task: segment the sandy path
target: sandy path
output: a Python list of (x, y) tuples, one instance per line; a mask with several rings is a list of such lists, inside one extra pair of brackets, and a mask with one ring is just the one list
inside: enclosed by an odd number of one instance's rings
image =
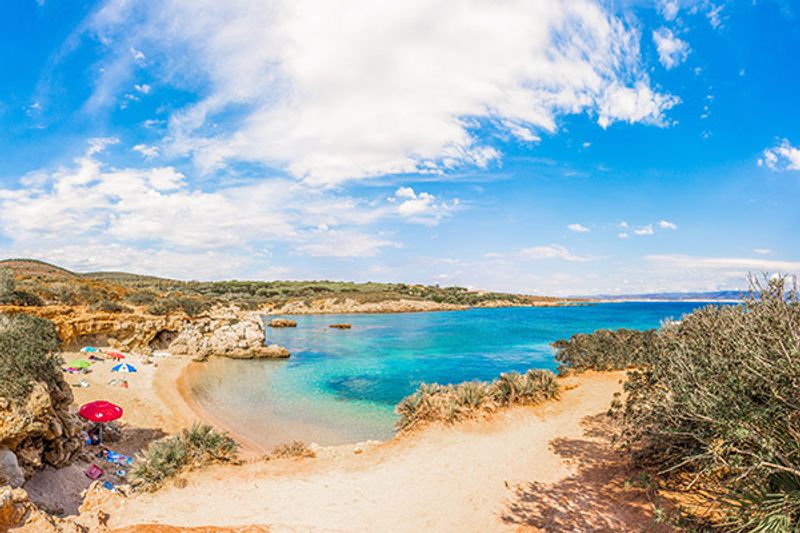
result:
[[(564, 393), (562, 400), (531, 408), (517, 408), (497, 415), (491, 420), (447, 428), (436, 427), (412, 436), (393, 440), (357, 456), (349, 448), (339, 448), (337, 454), (312, 460), (257, 462), (238, 467), (220, 466), (189, 475), (189, 485), (182, 489), (171, 485), (152, 495), (141, 495), (126, 500), (116, 499), (108, 509), (112, 528), (148, 523), (188, 526), (238, 526), (268, 523), (273, 531), (394, 531), (401, 532), (438, 531), (479, 532), (516, 530), (524, 523), (537, 524), (525, 515), (537, 511), (527, 507), (530, 487), (540, 487), (543, 492), (559, 489), (580, 473), (580, 462), (576, 462), (574, 453), (568, 456), (555, 443), (572, 442), (584, 447), (598, 444), (596, 437), (587, 436), (582, 420), (607, 410), (614, 392), (621, 390), (621, 373), (588, 374), (577, 379), (578, 386)], [(611, 516), (601, 523), (619, 530), (631, 530), (623, 523), (628, 517)], [(604, 490), (602, 483), (586, 486), (586, 490)], [(617, 515), (614, 505), (606, 505), (606, 513)]]

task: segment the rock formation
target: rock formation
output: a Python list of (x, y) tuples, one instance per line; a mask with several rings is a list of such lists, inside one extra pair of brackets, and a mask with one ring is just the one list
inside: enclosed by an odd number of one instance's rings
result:
[(187, 355), (199, 360), (204, 360), (212, 355), (235, 358), (264, 358), (289, 357), (289, 351), (276, 345), (265, 346), (264, 326), (260, 314), (253, 312), (244, 312), (235, 307), (224, 307), (216, 308), (200, 316), (191, 318), (181, 313), (167, 316), (157, 316), (140, 313), (111, 313), (93, 312), (83, 308), (63, 306), (50, 306), (38, 308), (21, 308), (3, 307), (2, 312), (23, 312), (50, 319), (56, 324), (64, 350), (76, 350), (86, 345), (112, 346), (123, 351), (134, 351), (149, 355), (153, 350), (167, 349), (177, 355)]
[(335, 324), (331, 324), (330, 323), (329, 328), (338, 329), (351, 329), (352, 325), (348, 323), (337, 323)]
[(33, 507), (28, 498), (27, 494), (24, 490), (7, 486), (0, 486), (0, 531), (7, 531), (10, 529), (21, 525)]
[(276, 318), (269, 321), (269, 326), (274, 328), (297, 327), (297, 322), (293, 320), (284, 318)]
[[(69, 411), (74, 397), (67, 384), (62, 380), (60, 384), (50, 389), (43, 383), (36, 383), (27, 398), (22, 402), (15, 402), (5, 398), (0, 398), (0, 449), (7, 449), (15, 455), (18, 465), (28, 478), (37, 469), (46, 464), (58, 467), (70, 464), (81, 448), (81, 439), (79, 435), (82, 423)], [(5, 458), (10, 465), (11, 459)]]
[(213, 356), (248, 359), (253, 358), (280, 358), (289, 357), (289, 351), (277, 345), (265, 346), (265, 336), (263, 324), (260, 316), (254, 313), (244, 314), (233, 311), (226, 313), (219, 313), (215, 316), (194, 320), (184, 325), (180, 333), (169, 346), (169, 351), (176, 355), (187, 355), (201, 361)]

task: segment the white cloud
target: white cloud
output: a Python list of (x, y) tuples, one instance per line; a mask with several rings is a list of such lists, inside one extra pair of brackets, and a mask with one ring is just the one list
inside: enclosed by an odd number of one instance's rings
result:
[(626, 232), (621, 232), (617, 234), (617, 237), (621, 239), (627, 239), (629, 238), (629, 234)]
[(397, 243), (382, 238), (378, 238), (356, 231), (346, 231), (332, 230), (322, 224), (314, 233), (311, 242), (296, 247), (299, 253), (306, 255), (320, 257), (330, 257), (343, 259), (350, 258), (375, 256), (383, 247), (398, 247)]
[(649, 225), (643, 226), (634, 230), (634, 234), (638, 236), (649, 236), (654, 234), (654, 232), (653, 228), (651, 224), (647, 224)]
[(139, 153), (145, 160), (149, 161), (159, 156), (159, 150), (157, 147), (144, 144), (138, 144), (133, 146), (132, 150)]
[(709, 22), (714, 29), (718, 29), (723, 25), (722, 18), (722, 11), (724, 7), (724, 4), (714, 5), (709, 3), (709, 8), (706, 14), (706, 16)]
[[(274, 178), (222, 187), (211, 192), (192, 186), (184, 175), (171, 166), (139, 168), (108, 168), (97, 157), (107, 147), (118, 142), (112, 138), (90, 139), (88, 150), (70, 165), (52, 172), (36, 171), (23, 176), (19, 188), (0, 188), (0, 236), (11, 242), (3, 247), (3, 255), (43, 257), (76, 268), (86, 267), (90, 261), (95, 268), (118, 268), (120, 258), (128, 258), (138, 270), (174, 275), (187, 272), (196, 266), (199, 272), (213, 272), (217, 262), (217, 276), (258, 260), (260, 252), (274, 242), (313, 256), (350, 257), (374, 255), (383, 248), (400, 244), (383, 237), (371, 235), (366, 227), (382, 218), (395, 217), (424, 221), (437, 220), (455, 207), (455, 203), (435, 202), (432, 195), (414, 193), (407, 201), (421, 202), (423, 206), (398, 215), (398, 206), (381, 201), (365, 202), (328, 191), (319, 191), (289, 179)], [(157, 269), (149, 255), (165, 258), (170, 264)], [(178, 269), (179, 257), (185, 257), (185, 269)]]
[(439, 222), (443, 217), (448, 216), (459, 206), (459, 200), (455, 199), (450, 202), (437, 202), (437, 197), (432, 194), (425, 192), (416, 193), (412, 187), (400, 187), (395, 192), (394, 196), (388, 198), (390, 203), (396, 204), (396, 212), (402, 217), (407, 218), (412, 221), (429, 225), (433, 225)]
[(671, 21), (675, 19), (679, 11), (680, 6), (678, 0), (658, 0), (657, 5), (658, 9), (661, 14), (667, 21)]
[(663, 27), (652, 32), (652, 36), (656, 46), (660, 61), (665, 68), (669, 70), (684, 62), (687, 58), (689, 53), (689, 47), (687, 43), (674, 35), (670, 29)]
[(617, 225), (621, 228), (625, 229), (629, 228), (629, 224), (625, 221), (622, 221)]
[(661, 220), (658, 222), (658, 226), (662, 229), (677, 230), (678, 228), (677, 224), (670, 222), (666, 220)]
[(800, 271), (800, 262), (750, 258), (713, 258), (674, 254), (657, 254), (644, 256), (646, 260), (672, 268), (688, 270), (695, 269), (718, 270), (728, 270), (732, 272), (727, 275), (740, 277), (743, 281), (748, 272), (760, 273), (765, 271), (774, 272), (796, 273)]
[[(541, 134), (555, 132), (559, 115), (584, 113), (596, 117), (604, 128), (617, 121), (664, 125), (663, 113), (679, 100), (654, 91), (639, 58), (639, 33), (594, 0), (510, 1), (486, 3), (478, 0), (452, 0), (445, 5), (421, 0), (397, 2), (278, 0), (270, 3), (235, 0), (223, 3), (208, 0), (131, 3), (124, 0), (109, 0), (89, 25), (102, 42), (115, 43), (114, 36), (123, 35), (144, 50), (157, 46), (171, 61), (161, 66), (167, 79), (181, 71), (182, 81), (196, 80), (204, 99), (170, 116), (170, 148), (173, 154), (190, 154), (201, 168), (212, 169), (232, 160), (256, 161), (279, 167), (311, 183), (330, 185), (349, 179), (396, 173), (444, 172), (464, 166), (486, 166), (502, 155), (476, 132), (486, 120), (524, 141), (535, 142)], [(214, 131), (215, 118), (225, 113), (225, 129)]]
[(581, 233), (586, 233), (591, 231), (589, 228), (582, 225), (578, 223), (574, 223), (567, 225), (567, 227), (570, 231)]
[(142, 94), (149, 94), (151, 91), (151, 86), (147, 84), (135, 84), (134, 86), (134, 90)]
[(772, 250), (768, 248), (757, 248), (753, 249), (753, 252), (759, 255), (768, 255), (772, 254)]
[(788, 139), (783, 139), (780, 143), (773, 147), (764, 150), (762, 158), (758, 160), (759, 166), (765, 166), (775, 171), (792, 170), (800, 170), (800, 149), (791, 145)]
[(608, 128), (613, 122), (621, 121), (630, 123), (639, 122), (664, 125), (663, 112), (680, 102), (677, 97), (656, 94), (646, 83), (637, 83), (634, 87), (620, 86), (610, 86), (600, 103), (598, 123), (602, 128)]
[(520, 250), (519, 255), (525, 258), (532, 259), (561, 259), (569, 261), (575, 261), (582, 262), (594, 260), (595, 258), (588, 256), (579, 256), (572, 253), (564, 246), (554, 244), (546, 246), (536, 246), (527, 248)]

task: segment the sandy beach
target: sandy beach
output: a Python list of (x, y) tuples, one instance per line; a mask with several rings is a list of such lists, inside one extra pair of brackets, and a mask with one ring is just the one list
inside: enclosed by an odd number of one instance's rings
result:
[[(83, 512), (108, 512), (110, 528), (136, 532), (141, 524), (185, 527), (220, 527), (269, 526), (269, 531), (446, 531), (589, 530), (640, 531), (645, 524), (653, 531), (652, 510), (642, 492), (625, 484), (626, 470), (608, 443), (603, 417), (614, 393), (620, 390), (624, 373), (590, 373), (566, 380), (563, 398), (534, 407), (518, 407), (495, 414), (490, 418), (449, 427), (437, 426), (379, 443), (319, 448), (316, 459), (252, 459), (241, 465), (222, 465), (182, 475), (183, 483), (169, 483), (159, 492), (124, 497), (107, 493), (83, 508)], [(76, 403), (102, 397), (121, 403), (130, 429), (138, 426), (170, 432), (201, 418), (215, 424), (180, 393), (189, 361), (182, 359), (161, 359), (154, 365), (140, 365), (140, 372), (128, 376), (130, 388), (107, 387), (111, 362), (95, 363), (92, 374), (69, 376), (71, 382), (86, 378), (91, 387), (76, 390)], [(43, 472), (28, 484), (33, 495), (41, 497), (40, 488), (66, 476), (77, 476), (76, 466), (61, 471)]]

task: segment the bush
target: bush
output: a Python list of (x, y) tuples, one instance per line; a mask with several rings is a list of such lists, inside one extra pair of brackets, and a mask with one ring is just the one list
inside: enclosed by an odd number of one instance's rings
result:
[(131, 312), (132, 309), (117, 302), (108, 300), (104, 300), (90, 306), (91, 310), (98, 311), (113, 313)]
[(61, 358), (55, 353), (60, 343), (55, 326), (50, 320), (26, 315), (0, 315), (0, 388), (0, 397), (10, 398), (16, 401), (22, 400), (27, 396), (35, 382), (44, 382), (51, 388), (56, 387), (61, 380), (60, 368)]
[(0, 298), (12, 293), (16, 290), (16, 279), (15, 275), (13, 271), (7, 268), (0, 268)]
[(44, 302), (38, 295), (23, 291), (14, 291), (0, 296), (0, 304), (22, 306), (43, 306)]
[(152, 492), (161, 487), (166, 481), (184, 471), (215, 463), (232, 462), (238, 459), (238, 444), (226, 433), (220, 433), (207, 424), (195, 423), (191, 428), (185, 429), (179, 434), (166, 437), (152, 443), (137, 457), (137, 461), (130, 472), (130, 483), (134, 490)]
[(165, 315), (176, 310), (179, 306), (177, 299), (171, 296), (167, 296), (156, 300), (147, 307), (147, 313), (155, 315)]
[(600, 371), (623, 370), (641, 363), (645, 354), (649, 352), (657, 336), (656, 330), (639, 331), (635, 330), (620, 329), (615, 331), (607, 330), (599, 330), (591, 334), (575, 334), (567, 340), (559, 340), (551, 344), (556, 350), (555, 359), (560, 363), (559, 372), (563, 373), (569, 370), (583, 371), (591, 369)]
[(156, 298), (155, 294), (149, 291), (136, 291), (127, 295), (125, 299), (130, 303), (134, 305), (148, 305), (154, 302)]
[(400, 417), (397, 423), (398, 430), (408, 431), (433, 422), (453, 423), (482, 415), (502, 407), (517, 405), (531, 405), (559, 396), (559, 386), (555, 376), (552, 372), (541, 370), (530, 370), (524, 375), (515, 372), (504, 374), (498, 379), (490, 383), (476, 381), (466, 382), (454, 385), (427, 384), (423, 383), (415, 393), (403, 399), (396, 407), (396, 412)]
[(154, 315), (165, 315), (180, 309), (189, 317), (195, 317), (208, 307), (208, 303), (195, 298), (184, 297), (180, 296), (169, 295), (154, 302), (147, 307), (147, 312)]
[(285, 458), (312, 458), (316, 457), (316, 453), (308, 445), (301, 441), (294, 441), (282, 444), (275, 447), (272, 450), (269, 457), (274, 459)]
[(665, 324), (653, 337), (651, 342), (635, 363), (638, 368), (630, 371), (624, 400), (617, 402), (613, 410), (621, 425), (620, 443), (640, 465), (657, 468), (668, 482), (703, 493), (721, 495), (714, 503), (728, 513), (727, 527), (743, 530), (800, 531), (800, 358), (800, 304), (795, 286), (790, 289), (784, 277), (761, 281), (751, 280), (754, 292), (745, 304), (734, 306), (707, 306), (686, 316), (678, 323)]

